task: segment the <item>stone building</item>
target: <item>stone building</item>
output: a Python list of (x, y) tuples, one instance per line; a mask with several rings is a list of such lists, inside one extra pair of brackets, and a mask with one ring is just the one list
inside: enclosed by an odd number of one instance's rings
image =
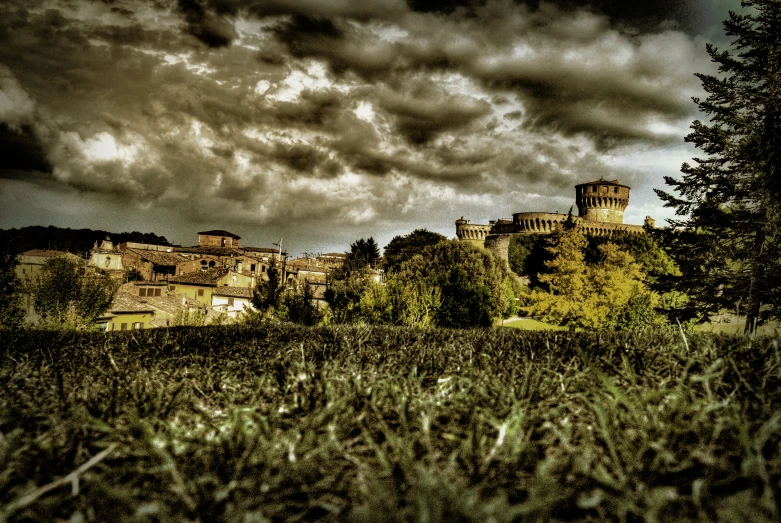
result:
[(212, 230), (208, 231), (198, 232), (199, 238), (199, 247), (205, 247), (239, 248), (239, 244), (240, 236), (237, 235), (224, 230)]
[[(576, 204), (578, 211), (577, 216), (573, 216), (576, 228), (582, 229), (586, 234), (612, 237), (617, 234), (641, 234), (645, 232), (642, 225), (623, 224), (624, 212), (629, 202), (630, 187), (621, 184), (616, 180), (609, 181), (601, 180), (576, 185)], [(491, 221), (488, 225), (472, 224), (463, 217), (455, 221), (458, 240), (484, 246), (502, 259), (507, 260), (510, 241), (516, 236), (534, 234), (550, 234), (562, 227), (568, 216), (568, 214), (540, 212), (520, 212), (512, 215), (512, 220), (502, 219)], [(646, 217), (645, 224), (652, 227), (656, 224), (651, 217)]]
[(99, 246), (96, 241), (93, 248), (90, 252), (90, 258), (88, 262), (88, 267), (103, 270), (113, 277), (120, 278), (125, 275), (125, 267), (123, 263), (123, 254), (119, 248), (113, 244), (109, 237), (106, 237)]

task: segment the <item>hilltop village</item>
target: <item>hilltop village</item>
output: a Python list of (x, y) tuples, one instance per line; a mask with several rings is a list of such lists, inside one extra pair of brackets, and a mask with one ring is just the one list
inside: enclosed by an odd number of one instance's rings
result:
[[(290, 260), (281, 248), (253, 247), (242, 245), (240, 236), (225, 230), (199, 231), (197, 245), (186, 247), (128, 241), (116, 244), (108, 237), (93, 246), (83, 258), (64, 251), (35, 249), (24, 252), (17, 257), (16, 275), (23, 282), (32, 282), (49, 259), (65, 256), (81, 268), (83, 273), (100, 272), (121, 283), (110, 307), (97, 320), (102, 330), (111, 331), (164, 327), (180, 323), (182, 315), (198, 314), (207, 321), (234, 321), (246, 310), (254, 310), (252, 298), (259, 281), (267, 280), (270, 267), (275, 266), (280, 272), (280, 285), (298, 292), (307, 286), (315, 303), (324, 306), (328, 273), (342, 265), (347, 253), (329, 253)], [(644, 226), (623, 223), (624, 212), (628, 205), (630, 188), (617, 181), (599, 180), (576, 185), (577, 217), (559, 213), (531, 212), (514, 213), (511, 220), (499, 218), (486, 225), (474, 224), (462, 217), (455, 222), (457, 239), (492, 251), (495, 257), (508, 261), (508, 247), (515, 237), (534, 234), (549, 234), (561, 228), (568, 219), (588, 235), (607, 236), (644, 234)], [(28, 295), (26, 303), (28, 319), (36, 321), (35, 310)], [(375, 267), (369, 267), (375, 281), (382, 282), (382, 271)], [(654, 227), (654, 220), (647, 216), (644, 225)], [(518, 282), (528, 285), (529, 278), (520, 275)]]
[[(329, 253), (287, 260), (287, 253), (280, 248), (241, 246), (241, 237), (224, 229), (198, 232), (198, 245), (189, 247), (126, 242), (115, 245), (109, 237), (94, 245), (86, 259), (65, 251), (36, 249), (21, 253), (17, 258), (16, 274), (22, 282), (32, 281), (50, 258), (65, 257), (82, 266), (84, 272), (101, 271), (122, 282), (110, 308), (97, 321), (105, 331), (140, 329), (170, 326), (177, 315), (199, 312), (207, 317), (221, 315), (233, 320), (247, 308), (252, 309), (252, 294), (259, 279), (266, 279), (269, 268), (274, 264), (280, 272), (285, 285), (294, 288), (304, 284), (312, 285), (314, 299), (322, 303), (327, 274), (344, 261), (345, 253)], [(26, 303), (29, 317), (34, 318), (29, 297)]]

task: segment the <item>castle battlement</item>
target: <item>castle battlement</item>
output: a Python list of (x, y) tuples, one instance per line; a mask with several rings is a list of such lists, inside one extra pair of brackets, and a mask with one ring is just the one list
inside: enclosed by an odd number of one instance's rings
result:
[[(575, 185), (578, 215), (572, 217), (575, 227), (590, 235), (611, 237), (616, 234), (641, 234), (645, 232), (642, 225), (623, 224), (624, 213), (629, 203), (630, 186), (620, 184), (617, 180), (608, 181), (601, 180)], [(456, 221), (456, 233), (459, 240), (476, 243), (490, 249), (496, 255), (507, 260), (509, 243), (513, 236), (535, 234), (550, 234), (562, 228), (568, 217), (568, 214), (539, 212), (520, 212), (512, 215), (513, 219), (492, 221), (487, 224), (471, 224), (469, 220), (462, 217)], [(653, 227), (656, 222), (648, 215), (644, 224)]]

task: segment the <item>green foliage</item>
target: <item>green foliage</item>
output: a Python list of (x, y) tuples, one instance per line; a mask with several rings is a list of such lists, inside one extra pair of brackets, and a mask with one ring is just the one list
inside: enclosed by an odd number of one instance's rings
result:
[(395, 236), (384, 249), (384, 268), (387, 273), (395, 272), (399, 270), (403, 262), (410, 259), (417, 254), (421, 254), (425, 248), (435, 245), (440, 242), (448, 238), (438, 233), (432, 232), (425, 229), (417, 229), (406, 235), (402, 236)]
[(348, 267), (353, 270), (360, 270), (369, 267), (371, 268), (376, 266), (380, 256), (379, 247), (371, 236), (367, 241), (362, 238), (351, 244), (351, 250), (347, 254), (347, 258), (344, 263)]
[(15, 273), (15, 267), (17, 263), (16, 256), (9, 248), (8, 245), (0, 245), (0, 329), (11, 329), (20, 327), (24, 319), (24, 311), (21, 304), (21, 283)]
[(550, 252), (547, 250), (548, 244), (548, 235), (532, 234), (528, 235), (517, 236), (511, 239), (508, 249), (508, 262), (510, 270), (516, 274), (521, 276), (525, 276), (529, 278), (531, 287), (540, 287), (539, 274), (545, 274), (548, 270), (546, 263), (552, 259)]
[(58, 257), (47, 260), (37, 278), (31, 285), (30, 289), (35, 310), (40, 316), (44, 325), (53, 328), (60, 327), (81, 329), (94, 327), (96, 319), (108, 310), (119, 287), (119, 283), (100, 271), (93, 272), (82, 275), (78, 264), (64, 257)]
[(452, 330), (361, 327), (308, 328), (274, 324), (260, 329), (228, 327), (180, 328), (111, 333), (5, 331), (0, 352), (0, 519), (7, 521), (497, 521), (748, 521), (760, 523), (778, 521), (778, 480), (781, 476), (781, 390), (776, 362), (781, 361), (778, 339), (692, 335), (665, 332), (619, 333), (516, 332), (509, 329)]
[(255, 289), (253, 291), (252, 303), (255, 309), (263, 313), (270, 310), (276, 310), (279, 306), (281, 296), (284, 290), (281, 286), (281, 275), (273, 258), (266, 273), (267, 279), (258, 278)]
[(694, 99), (707, 121), (695, 121), (686, 139), (705, 154), (694, 159), (695, 165), (683, 164), (681, 181), (667, 176), (665, 180), (675, 194), (657, 191), (666, 206), (674, 208), (681, 219), (671, 220), (674, 230), (669, 231), (669, 243), (684, 272), (678, 287), (690, 297), (690, 308), (712, 313), (723, 308), (735, 310), (742, 306), (746, 313), (746, 331), (765, 319), (781, 317), (781, 158), (781, 39), (781, 3), (777, 0), (747, 0), (742, 3), (748, 14), (730, 13), (730, 18), (724, 24), (727, 35), (734, 38), (731, 49), (723, 52), (708, 44), (707, 49), (712, 61), (719, 65), (719, 76), (697, 74), (707, 95), (706, 100)]
[(423, 253), (401, 264), (399, 279), (403, 282), (402, 286), (408, 289), (415, 289), (414, 284), (419, 281), (424, 283), (428, 288), (437, 288), (440, 303), (434, 314), (436, 325), (446, 327), (458, 327), (491, 326), (495, 318), (500, 318), (508, 307), (503, 282), (507, 275), (503, 264), (496, 263), (489, 252), (464, 242), (452, 241), (444, 241), (426, 248)]
[(597, 329), (630, 329), (662, 325), (662, 320), (654, 310), (659, 297), (644, 286), (645, 275), (641, 267), (630, 254), (611, 242), (598, 245), (596, 259), (591, 264), (587, 263), (588, 240), (580, 230), (575, 229), (561, 232), (553, 238), (553, 243), (548, 249), (553, 259), (546, 263), (549, 272), (538, 277), (542, 284), (548, 286), (547, 290), (535, 289), (530, 296), (531, 304), (525, 308), (528, 313), (541, 316), (545, 321), (563, 325)]
[(284, 320), (307, 326), (313, 326), (319, 324), (323, 315), (314, 300), (314, 292), (312, 286), (305, 283), (300, 291), (288, 290), (283, 293), (281, 300), (281, 310), (284, 311)]
[(178, 309), (175, 313), (171, 322), (171, 326), (204, 326), (206, 323), (206, 312), (200, 308), (188, 309)]

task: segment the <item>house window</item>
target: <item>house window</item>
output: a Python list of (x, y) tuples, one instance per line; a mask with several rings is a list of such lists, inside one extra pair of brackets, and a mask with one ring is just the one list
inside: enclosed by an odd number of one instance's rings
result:
[(173, 292), (177, 289), (176, 288), (175, 286), (170, 286), (170, 291)]
[(140, 288), (139, 291), (139, 296), (141, 297), (145, 297), (147, 294), (147, 289), (145, 288)]
[(198, 297), (203, 297), (204, 295), (204, 290), (202, 289), (198, 289), (197, 293)]
[(266, 270), (266, 266), (262, 266), (262, 272), (264, 272), (265, 274)]
[(225, 247), (226, 243), (226, 238), (222, 238), (221, 245), (223, 247)]
[(250, 270), (253, 274), (254, 273), (256, 268), (256, 264), (251, 264), (250, 266)]
[(160, 297), (161, 295), (161, 290), (160, 288), (156, 288), (155, 290), (154, 288), (154, 296), (156, 297)]
[(229, 307), (233, 307), (234, 305), (234, 299), (233, 297), (229, 297), (228, 300), (228, 305)]
[(128, 324), (126, 323), (121, 323), (121, 327), (120, 330), (123, 331), (129, 330), (128, 329)]
[(141, 322), (134, 322), (133, 325), (133, 329), (135, 330), (139, 330), (143, 329), (143, 323)]

